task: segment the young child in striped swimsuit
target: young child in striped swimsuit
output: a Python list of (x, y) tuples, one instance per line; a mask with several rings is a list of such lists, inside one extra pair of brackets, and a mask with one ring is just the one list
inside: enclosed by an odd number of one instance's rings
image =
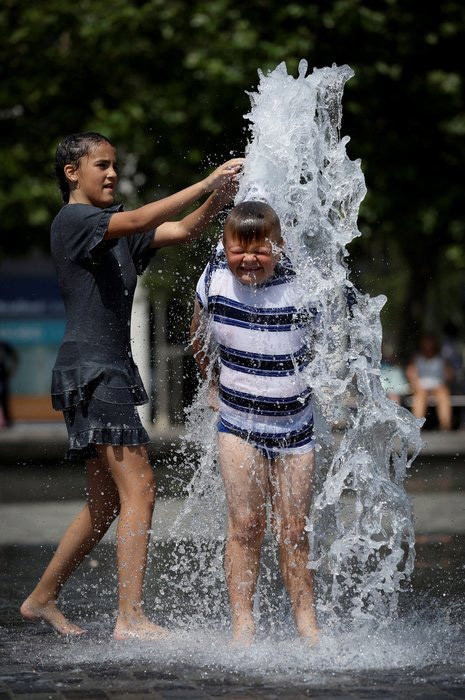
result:
[[(196, 360), (204, 377), (210, 381), (213, 408), (218, 410), (219, 461), (228, 505), (228, 532), (225, 553), (225, 568), (232, 614), (232, 638), (235, 643), (250, 644), (254, 636), (253, 602), (259, 570), (260, 552), (266, 526), (266, 504), (269, 496), (271, 503), (273, 532), (277, 540), (281, 570), (292, 605), (299, 636), (317, 642), (318, 630), (315, 612), (312, 571), (308, 569), (309, 545), (305, 527), (313, 490), (314, 446), (311, 392), (301, 372), (310, 360), (309, 342), (317, 313), (315, 304), (304, 304), (295, 283), (295, 274), (282, 251), (283, 242), (278, 216), (268, 204), (256, 201), (246, 201), (236, 206), (226, 219), (223, 239), (199, 280), (191, 329)], [(219, 356), (214, 362), (212, 351)]]

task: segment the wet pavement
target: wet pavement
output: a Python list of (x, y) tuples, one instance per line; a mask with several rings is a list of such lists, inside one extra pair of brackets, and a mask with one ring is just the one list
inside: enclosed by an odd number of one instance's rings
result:
[(232, 648), (228, 642), (228, 630), (225, 622), (226, 598), (224, 589), (216, 591), (212, 614), (204, 614), (204, 624), (199, 624), (187, 598), (155, 574), (168, 566), (171, 544), (164, 541), (154, 545), (147, 579), (147, 610), (155, 619), (173, 630), (172, 639), (159, 643), (115, 642), (111, 637), (115, 601), (112, 544), (101, 545), (86, 561), (64, 592), (63, 605), (67, 614), (88, 630), (87, 639), (65, 640), (56, 636), (44, 626), (24, 623), (18, 616), (17, 607), (53, 551), (53, 546), (21, 545), (1, 547), (0, 618), (0, 699), (129, 698), (261, 698), (465, 698), (465, 688), (463, 566), (463, 537), (444, 536), (422, 543), (418, 552), (418, 568), (413, 579), (413, 588), (401, 598), (399, 619), (382, 624), (352, 623), (337, 629), (324, 629), (320, 646), (314, 650), (295, 639), (288, 611), (281, 615), (279, 628), (270, 628), (265, 619), (253, 648), (243, 650)]
[[(169, 497), (157, 506), (146, 588), (147, 611), (155, 620), (173, 630), (170, 639), (160, 643), (116, 642), (111, 639), (115, 602), (114, 548), (110, 541), (101, 544), (85, 561), (62, 595), (65, 612), (89, 631), (85, 639), (67, 640), (57, 637), (44, 626), (24, 624), (16, 609), (33, 584), (51, 555), (58, 532), (62, 530), (72, 510), (79, 508), (83, 482), (81, 473), (47, 464), (38, 469), (2, 466), (0, 474), (0, 699), (118, 699), (277, 698), (353, 699), (402, 698), (465, 698), (465, 495), (465, 473), (461, 457), (445, 461), (431, 460), (416, 465), (408, 483), (417, 515), (417, 559), (411, 587), (400, 596), (399, 619), (388, 618), (377, 623), (346, 620), (336, 628), (321, 621), (323, 631), (320, 645), (313, 649), (296, 639), (287, 603), (283, 598), (279, 578), (263, 584), (258, 608), (259, 630), (256, 644), (245, 650), (229, 646), (226, 588), (219, 579), (198, 598), (195, 590), (185, 590), (176, 571), (172, 571), (173, 551), (169, 525), (181, 503), (178, 492), (169, 491), (161, 474), (162, 494)], [(198, 569), (198, 549), (191, 549), (186, 532), (184, 568), (193, 572)], [(221, 558), (222, 540), (208, 554), (216, 565)], [(204, 557), (201, 564), (207, 569), (213, 563)]]
[[(324, 630), (320, 647), (312, 650), (294, 639), (290, 619), (281, 618), (281, 629), (262, 628), (254, 647), (244, 650), (235, 649), (228, 644), (228, 631), (222, 615), (214, 614), (201, 625), (188, 623), (193, 614), (173, 588), (165, 605), (159, 605), (160, 588), (148, 583), (147, 611), (173, 630), (172, 639), (162, 643), (115, 642), (111, 638), (114, 604), (113, 552), (111, 545), (101, 545), (84, 564), (63, 597), (64, 611), (88, 630), (87, 639), (65, 640), (54, 635), (45, 626), (23, 624), (17, 613), (17, 606), (52, 553), (51, 546), (13, 546), (0, 548), (2, 576), (0, 591), (0, 698), (54, 698), (187, 698), (327, 698), (465, 698), (465, 676), (463, 615), (465, 611), (458, 578), (463, 565), (463, 539), (422, 544), (419, 553), (419, 568), (414, 577), (414, 589), (401, 600), (399, 619), (383, 626), (354, 623), (338, 630)], [(154, 561), (163, 569), (165, 553), (162, 546), (154, 553), (148, 576), (149, 583), (155, 581)], [(225, 590), (215, 593), (222, 601), (224, 610), (226, 605)], [(178, 609), (183, 611), (178, 620), (167, 612)]]

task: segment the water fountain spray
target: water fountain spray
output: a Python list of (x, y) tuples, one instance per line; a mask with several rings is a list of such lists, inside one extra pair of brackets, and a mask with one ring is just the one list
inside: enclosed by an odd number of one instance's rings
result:
[[(303, 302), (319, 300), (320, 320), (316, 337), (308, 340), (313, 349), (313, 359), (307, 370), (307, 381), (314, 394), (316, 419), (317, 479), (314, 502), (307, 524), (313, 552), (309, 566), (317, 570), (319, 613), (333, 620), (353, 618), (381, 620), (395, 612), (402, 583), (408, 581), (414, 562), (414, 535), (410, 500), (403, 487), (404, 475), (421, 447), (419, 422), (410, 413), (387, 398), (380, 381), (381, 339), (380, 312), (386, 300), (384, 296), (373, 298), (359, 292), (349, 279), (346, 246), (360, 234), (357, 226), (358, 210), (367, 190), (359, 160), (351, 161), (345, 152), (349, 138), (340, 136), (343, 88), (354, 72), (347, 66), (315, 69), (307, 76), (307, 61), (300, 61), (297, 79), (288, 74), (284, 62), (266, 76), (260, 72), (258, 90), (250, 95), (250, 139), (246, 149), (246, 159), (236, 203), (257, 198), (269, 203), (280, 216), (286, 251), (294, 267)], [(203, 386), (190, 412), (186, 438), (199, 448), (199, 467), (189, 487), (188, 511), (196, 504), (198, 533), (222, 534), (224, 506), (221, 481), (215, 469), (215, 420), (205, 408), (207, 387)]]

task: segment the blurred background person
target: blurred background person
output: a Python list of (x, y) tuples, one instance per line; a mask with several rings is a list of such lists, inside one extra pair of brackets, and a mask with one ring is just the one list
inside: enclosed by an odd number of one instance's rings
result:
[(413, 358), (406, 368), (406, 374), (411, 386), (413, 394), (412, 410), (417, 419), (426, 417), (429, 400), (432, 396), (435, 401), (438, 420), (440, 430), (451, 430), (452, 411), (449, 388), (448, 384), (453, 381), (453, 371), (449, 363), (442, 357), (438, 340), (435, 334), (428, 333), (421, 336), (418, 353)]

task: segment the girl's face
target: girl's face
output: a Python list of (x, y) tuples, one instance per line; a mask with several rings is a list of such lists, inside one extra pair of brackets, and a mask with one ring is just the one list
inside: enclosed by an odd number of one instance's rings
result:
[(251, 285), (259, 285), (264, 283), (273, 275), (275, 267), (280, 257), (280, 248), (283, 243), (281, 238), (276, 242), (267, 238), (260, 240), (246, 243), (239, 241), (232, 231), (226, 230), (224, 237), (224, 244), (227, 263), (229, 268), (232, 273), (242, 284)]
[(101, 208), (105, 208), (112, 205), (114, 200), (114, 194), (117, 181), (117, 169), (116, 152), (113, 146), (105, 142), (101, 142), (87, 155), (82, 157), (77, 168), (71, 165), (65, 166), (65, 173), (70, 183), (70, 203), (80, 203), (89, 204)]

